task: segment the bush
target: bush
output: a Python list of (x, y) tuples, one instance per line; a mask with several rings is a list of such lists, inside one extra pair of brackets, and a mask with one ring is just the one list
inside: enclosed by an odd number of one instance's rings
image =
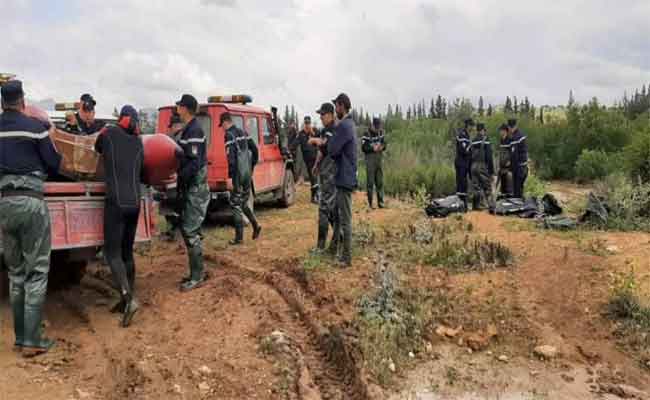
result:
[(640, 179), (644, 182), (650, 182), (650, 130), (646, 129), (637, 131), (630, 145), (625, 148), (623, 152), (624, 156), (626, 170), (633, 179)]
[(611, 172), (611, 168), (609, 158), (605, 152), (598, 150), (583, 150), (576, 163), (575, 171), (575, 175), (578, 181), (582, 183), (596, 180), (604, 178)]
[(617, 173), (609, 176), (597, 186), (597, 193), (604, 198), (610, 209), (607, 227), (609, 229), (626, 231), (635, 230), (650, 231), (650, 183), (643, 183), (639, 182), (635, 183), (622, 173)]
[(543, 181), (538, 178), (537, 175), (531, 173), (526, 180), (524, 190), (525, 196), (532, 197), (536, 197), (540, 200), (547, 192), (547, 184)]

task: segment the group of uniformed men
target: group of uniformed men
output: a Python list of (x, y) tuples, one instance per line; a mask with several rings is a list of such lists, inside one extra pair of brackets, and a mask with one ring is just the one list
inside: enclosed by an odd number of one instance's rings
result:
[[(493, 200), (493, 180), (497, 180), (501, 197), (524, 198), (524, 187), (528, 174), (528, 150), (525, 136), (518, 127), (516, 119), (510, 119), (499, 127), (500, 143), (498, 176), (496, 178), (491, 146), (485, 125), (481, 123), (476, 124), (472, 119), (466, 119), (464, 123), (464, 128), (459, 130), (456, 139), (456, 154), (455, 163), (457, 196), (461, 198), (465, 206), (465, 210), (469, 209), (468, 199), (471, 195), (472, 209), (479, 210), (491, 204)], [(468, 191), (468, 180), (472, 180), (471, 192)], [(473, 129), (476, 129), (476, 135), (472, 137)]]

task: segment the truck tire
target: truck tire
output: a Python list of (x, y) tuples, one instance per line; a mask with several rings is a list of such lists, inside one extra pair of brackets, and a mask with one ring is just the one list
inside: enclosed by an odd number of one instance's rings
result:
[(295, 181), (293, 171), (289, 169), (286, 169), (283, 184), (279, 201), (280, 205), (285, 208), (289, 207), (295, 203)]

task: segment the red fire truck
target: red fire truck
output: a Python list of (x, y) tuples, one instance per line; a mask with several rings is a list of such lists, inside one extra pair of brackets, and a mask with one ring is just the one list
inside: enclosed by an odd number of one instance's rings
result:
[[(228, 165), (225, 148), (225, 131), (219, 124), (220, 115), (228, 111), (232, 116), (234, 124), (249, 134), (257, 145), (259, 152), (259, 161), (254, 171), (253, 195), (250, 201), (262, 202), (275, 201), (285, 208), (291, 206), (295, 200), (294, 166), (292, 161), (281, 148), (277, 111), (274, 107), (269, 111), (248, 104), (253, 100), (249, 95), (237, 95), (233, 96), (214, 96), (208, 98), (206, 103), (200, 105), (196, 117), (207, 138), (208, 182), (212, 198), (208, 213), (215, 214), (228, 209), (229, 190), (233, 187), (228, 177)], [(169, 122), (176, 106), (164, 106), (159, 109), (157, 132), (169, 134)], [(162, 201), (175, 199), (175, 182), (163, 188)]]

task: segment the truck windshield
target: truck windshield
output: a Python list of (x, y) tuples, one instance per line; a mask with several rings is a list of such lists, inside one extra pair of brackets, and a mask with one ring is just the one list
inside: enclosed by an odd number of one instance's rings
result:
[(259, 136), (258, 121), (256, 116), (249, 116), (246, 120), (246, 131), (251, 138), (252, 138), (256, 145), (257, 147), (259, 144)]

